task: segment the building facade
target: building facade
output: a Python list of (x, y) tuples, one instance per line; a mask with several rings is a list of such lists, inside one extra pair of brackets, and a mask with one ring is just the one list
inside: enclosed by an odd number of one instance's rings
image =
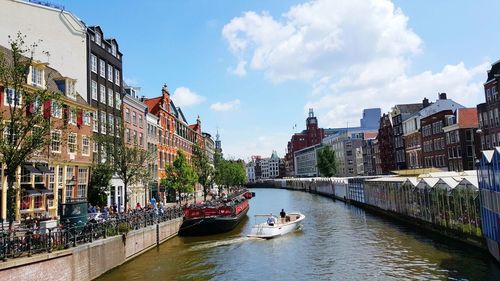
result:
[[(91, 142), (92, 138), (92, 109), (76, 91), (76, 79), (65, 77), (46, 63), (34, 61), (29, 72), (25, 88), (27, 92), (45, 89), (52, 92), (58, 92), (62, 95), (60, 101), (49, 100), (41, 104), (27, 106), (26, 117), (33, 114), (40, 114), (51, 122), (50, 139), (48, 146), (37, 152), (33, 153), (23, 166), (17, 170), (18, 177), (15, 183), (18, 187), (16, 219), (32, 216), (49, 217), (58, 217), (60, 205), (71, 200), (84, 200), (87, 196), (90, 168), (92, 164)], [(21, 100), (21, 106), (26, 106), (23, 102), (23, 97), (18, 97), (13, 90), (0, 85), (1, 102), (0, 107), (3, 113), (4, 120), (9, 120), (9, 108), (17, 98)], [(0, 215), (2, 219), (6, 219), (7, 180), (2, 174), (0, 202), (1, 202)], [(4, 55), (11, 56), (9, 49), (0, 46), (0, 50)]]
[[(122, 105), (122, 117), (124, 130), (123, 134), (126, 146), (135, 147), (140, 149), (147, 150), (147, 122), (146, 117), (147, 107), (140, 99), (138, 95), (140, 89), (135, 87), (125, 86)], [(141, 203), (141, 206), (146, 206), (149, 201), (147, 189), (148, 184), (148, 179), (144, 179), (143, 181), (136, 182), (128, 187), (127, 193), (129, 197), (130, 201), (133, 207), (137, 203)]]
[(396, 169), (394, 151), (394, 141), (392, 121), (389, 114), (383, 114), (380, 121), (380, 126), (377, 137), (378, 149), (378, 155), (380, 158), (380, 164), (381, 174), (387, 174)]
[(477, 108), (461, 108), (456, 110), (453, 116), (448, 116), (443, 132), (445, 133), (448, 162), (448, 170), (453, 171), (476, 170), (475, 161), (479, 158), (480, 152), (480, 147), (479, 143), (480, 139), (477, 133), (478, 125), (477, 112)]
[(213, 166), (214, 164), (215, 144), (215, 142), (210, 134), (204, 131), (202, 134), (204, 139), (204, 143), (205, 151), (207, 155), (209, 161)]
[[(0, 15), (0, 45), (5, 46), (9, 46), (8, 35), (15, 38), (18, 32), (26, 36), (25, 41), (30, 43), (35, 42), (38, 44), (34, 54), (34, 59), (39, 61), (50, 62), (50, 66), (67, 76), (72, 78), (79, 82), (75, 86), (76, 91), (83, 99), (87, 101), (87, 70), (85, 66), (87, 59), (87, 33), (85, 25), (76, 16), (60, 7), (53, 5), (42, 5), (20, 0), (7, 0), (1, 2)], [(53, 38), (57, 35), (57, 40), (48, 40), (48, 38)], [(50, 57), (46, 54), (49, 53)]]
[(304, 148), (312, 146), (318, 144), (320, 144), (325, 135), (324, 129), (318, 127), (318, 121), (314, 114), (313, 109), (309, 109), (309, 114), (306, 120), (306, 130), (302, 131), (301, 133), (297, 133), (293, 135), (287, 146), (287, 153), (285, 156), (285, 167), (287, 171), (287, 176), (294, 176), (296, 171), (294, 163), (295, 159), (295, 152)]
[(160, 178), (159, 175), (158, 159), (159, 133), (162, 128), (159, 124), (159, 118), (156, 116), (148, 112), (146, 115), (147, 131), (147, 149), (152, 157), (151, 161), (148, 165), (148, 169), (150, 177), (149, 180), (149, 184), (147, 190), (147, 199), (150, 200), (153, 196), (159, 203), (159, 194), (158, 194)]
[(322, 144), (319, 144), (311, 146), (302, 149), (294, 153), (295, 171), (294, 173), (296, 177), (314, 177), (319, 176), (319, 172), (317, 166), (317, 149), (321, 148)]
[(495, 147), (500, 145), (500, 105), (499, 88), (498, 84), (500, 77), (500, 61), (498, 61), (493, 64), (488, 72), (486, 81), (483, 85), (485, 94), (485, 102), (477, 105), (478, 115), (478, 119), (480, 131), (478, 131), (480, 135), (481, 150), (493, 149)]
[(424, 168), (424, 160), (422, 156), (422, 144), (421, 119), (444, 110), (450, 110), (454, 111), (459, 108), (463, 108), (463, 106), (450, 99), (447, 99), (446, 94), (439, 94), (438, 99), (434, 102), (430, 103), (428, 99), (424, 97), (422, 104), (422, 109), (405, 120), (403, 122), (403, 136), (405, 143), (406, 164), (409, 170), (410, 169)]
[(391, 115), (393, 127), (394, 148), (395, 162), (395, 170), (402, 170), (407, 169), (406, 161), (404, 137), (403, 122), (411, 116), (422, 109), (422, 104), (418, 103), (414, 104), (402, 104), (396, 105), (392, 108)]

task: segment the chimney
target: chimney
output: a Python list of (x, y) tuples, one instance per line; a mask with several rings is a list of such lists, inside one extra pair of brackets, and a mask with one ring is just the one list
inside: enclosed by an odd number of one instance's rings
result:
[(446, 100), (447, 98), (447, 97), (446, 93), (440, 93), (439, 95), (439, 99), (442, 100)]
[(425, 108), (429, 106), (430, 104), (429, 105), (429, 100), (426, 98), (424, 98), (422, 102), (423, 106), (423, 108)]

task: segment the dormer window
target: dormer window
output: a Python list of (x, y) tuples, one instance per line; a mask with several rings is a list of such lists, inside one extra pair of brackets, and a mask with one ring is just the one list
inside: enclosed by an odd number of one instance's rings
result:
[(101, 37), (100, 33), (97, 32), (95, 35), (95, 40), (96, 44), (100, 46), (101, 44)]
[(71, 79), (66, 79), (66, 96), (72, 99), (76, 100), (76, 92), (75, 85), (76, 81)]
[(44, 68), (39, 66), (34, 65), (32, 66), (31, 67), (31, 73), (29, 81), (31, 82), (31, 85), (38, 87), (44, 87)]
[(117, 50), (116, 46), (113, 42), (113, 44), (111, 44), (111, 52), (113, 56), (116, 56)]

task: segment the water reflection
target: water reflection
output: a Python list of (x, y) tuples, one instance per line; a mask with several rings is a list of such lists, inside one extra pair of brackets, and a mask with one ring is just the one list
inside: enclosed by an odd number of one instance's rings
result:
[[(155, 249), (146, 253), (103, 276), (100, 280), (361, 280), (441, 280), (445, 279), (458, 280), (500, 280), (499, 266), (484, 253), (461, 247), (455, 244), (443, 243), (442, 239), (429, 238), (398, 224), (377, 217), (358, 208), (327, 198), (300, 192), (268, 189), (257, 189), (247, 218), (234, 230), (225, 234), (202, 237), (174, 238)], [(246, 237), (254, 223), (253, 214), (274, 212), (278, 213), (282, 207), (287, 211), (297, 210), (305, 214), (306, 218), (303, 223), (303, 230), (273, 240), (250, 239)]]

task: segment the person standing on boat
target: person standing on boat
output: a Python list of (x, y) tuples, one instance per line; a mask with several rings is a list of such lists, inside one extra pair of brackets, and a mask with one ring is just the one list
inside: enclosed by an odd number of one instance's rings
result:
[(285, 221), (286, 213), (283, 208), (280, 213), (280, 215), (282, 223)]

